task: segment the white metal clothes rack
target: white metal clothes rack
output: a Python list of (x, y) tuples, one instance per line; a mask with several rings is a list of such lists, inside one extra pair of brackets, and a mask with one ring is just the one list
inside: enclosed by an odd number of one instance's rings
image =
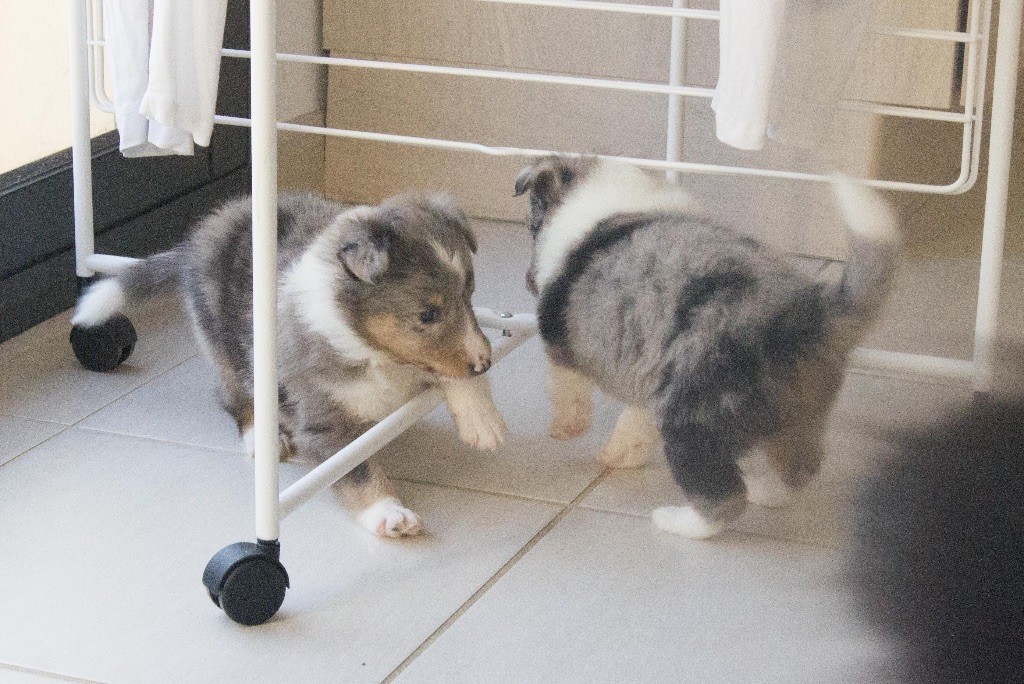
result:
[[(251, 51), (223, 49), (224, 57), (251, 59), (251, 118), (216, 116), (215, 123), (252, 127), (253, 281), (256, 544), (241, 542), (228, 546), (212, 558), (202, 578), (213, 599), (235, 621), (255, 625), (272, 617), (283, 601), (289, 578), (279, 560), (279, 521), (358, 465), (441, 403), (441, 394), (434, 389), (419, 395), (281, 493), (278, 478), (278, 395), (276, 373), (276, 322), (277, 131), (281, 130), (502, 156), (539, 157), (555, 151), (488, 146), (477, 143), (277, 122), (275, 63), (285, 61), (363, 69), (379, 69), (664, 94), (669, 98), (666, 159), (624, 159), (639, 166), (664, 170), (673, 177), (681, 173), (734, 174), (822, 182), (829, 178), (818, 174), (681, 161), (680, 107), (683, 97), (710, 98), (714, 89), (682, 85), (683, 21), (718, 21), (718, 11), (686, 8), (684, 0), (674, 0), (671, 7), (585, 0), (475, 0), (479, 2), (662, 16), (671, 22), (671, 69), (665, 84), (542, 73), (441, 66), (391, 61), (285, 54), (276, 52), (276, 9), (274, 0), (250, 0)], [(853, 363), (889, 371), (922, 373), (972, 381), (977, 392), (987, 392), (991, 386), (991, 363), (999, 298), (1023, 0), (1001, 0), (998, 23), (982, 249), (973, 359), (965, 360), (865, 349), (856, 350)], [(880, 115), (952, 122), (963, 126), (960, 174), (947, 185), (868, 179), (874, 187), (920, 193), (959, 194), (973, 186), (979, 174), (993, 0), (969, 0), (968, 26), (964, 32), (881, 27), (874, 30), (908, 39), (964, 44), (962, 111), (848, 102), (844, 106)], [(115, 272), (131, 259), (94, 253), (89, 114), (90, 96), (102, 110), (113, 111), (102, 87), (104, 63), (99, 2), (92, 0), (69, 0), (70, 19), (76, 272), (83, 279)], [(504, 331), (493, 350), (498, 361), (537, 332), (533, 314), (503, 314), (477, 309), (480, 325)], [(104, 367), (114, 367), (130, 353), (135, 333), (125, 319), (128, 332), (113, 330), (97, 343), (109, 358)]]

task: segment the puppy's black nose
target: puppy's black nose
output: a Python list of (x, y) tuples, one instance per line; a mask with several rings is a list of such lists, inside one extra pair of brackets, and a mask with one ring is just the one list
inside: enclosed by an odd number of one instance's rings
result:
[(471, 375), (476, 376), (483, 374), (490, 368), (491, 364), (490, 358), (480, 361), (475, 364), (468, 364), (469, 371)]

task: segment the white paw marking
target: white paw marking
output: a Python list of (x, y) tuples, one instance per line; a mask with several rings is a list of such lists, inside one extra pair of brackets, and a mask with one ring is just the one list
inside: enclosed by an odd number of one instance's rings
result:
[(592, 406), (587, 402), (569, 400), (557, 403), (553, 406), (553, 416), (549, 433), (552, 438), (559, 440), (568, 440), (585, 434), (591, 427)]
[(695, 539), (705, 539), (716, 535), (724, 528), (724, 524), (708, 521), (693, 508), (689, 506), (680, 507), (676, 506), (668, 506), (655, 509), (652, 513), (653, 522), (661, 530)]
[[(244, 451), (249, 458), (255, 458), (255, 441), (254, 428), (250, 427), (243, 431), (241, 437)], [(287, 459), (291, 454), (292, 444), (288, 437), (283, 433), (279, 433), (279, 459), (283, 461)]]
[(126, 306), (127, 300), (124, 290), (116, 278), (107, 278), (96, 283), (88, 288), (77, 304), (76, 311), (71, 320), (72, 324), (85, 327), (92, 327), (100, 325), (122, 310)]
[(460, 412), (453, 415), (462, 441), (467, 444), (476, 448), (487, 451), (494, 451), (500, 446), (504, 444), (506, 439), (506, 425), (500, 412), (492, 405), (468, 411)]
[(380, 500), (357, 515), (360, 523), (369, 530), (378, 536), (395, 538), (405, 536), (414, 536), (419, 534), (423, 531), (423, 527), (417, 514), (401, 505), (399, 499), (389, 497)]
[(746, 486), (748, 501), (757, 505), (768, 508), (780, 508), (789, 505), (794, 500), (794, 492), (784, 483), (778, 477), (775, 471), (771, 470), (766, 473), (755, 476), (744, 475), (744, 482)]
[(630, 431), (615, 431), (599, 455), (600, 462), (610, 468), (635, 468), (640, 467), (648, 463), (658, 447), (658, 442), (645, 435)]
[(791, 503), (794, 497), (794, 491), (781, 480), (777, 472), (760, 448), (754, 448), (743, 458), (738, 461), (747, 492), (747, 501), (766, 508), (776, 508), (783, 507)]
[(246, 454), (249, 458), (255, 458), (255, 442), (254, 429), (250, 427), (244, 430), (241, 436), (244, 450)]

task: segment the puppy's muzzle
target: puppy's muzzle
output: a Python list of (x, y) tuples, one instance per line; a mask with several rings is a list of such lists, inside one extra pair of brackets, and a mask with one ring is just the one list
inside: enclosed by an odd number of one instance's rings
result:
[(490, 342), (483, 334), (476, 323), (475, 319), (471, 319), (467, 325), (466, 337), (464, 342), (467, 356), (467, 366), (469, 375), (477, 376), (486, 372), (491, 367), (492, 352)]
[(491, 366), (491, 359), (488, 357), (469, 364), (468, 365), (470, 375), (477, 376), (484, 374)]

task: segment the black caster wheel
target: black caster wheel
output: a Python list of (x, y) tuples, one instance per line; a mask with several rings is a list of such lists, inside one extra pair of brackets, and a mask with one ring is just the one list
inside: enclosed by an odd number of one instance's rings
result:
[(289, 580), (286, 570), (278, 560), (279, 546), (277, 542), (267, 542), (260, 540), (259, 544), (240, 542), (227, 546), (212, 557), (203, 572), (203, 582), (211, 598), (233, 621), (245, 625), (259, 625), (270, 619), (282, 605)]
[(73, 326), (70, 335), (70, 342), (76, 357), (83, 367), (94, 372), (108, 372), (120, 365), (131, 355), (137, 340), (137, 334), (130, 320), (125, 316), (118, 314), (99, 326), (91, 327)]

